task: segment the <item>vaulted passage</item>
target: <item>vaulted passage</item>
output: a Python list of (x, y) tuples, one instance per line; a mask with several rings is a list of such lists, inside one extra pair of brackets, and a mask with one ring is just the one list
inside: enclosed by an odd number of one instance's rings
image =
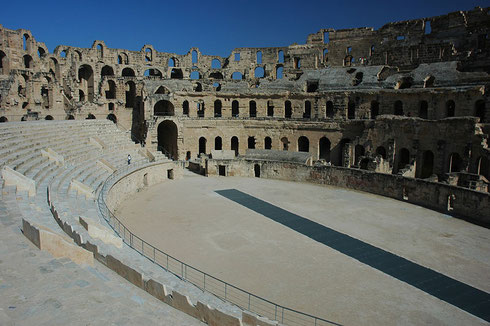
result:
[(176, 124), (171, 121), (167, 120), (160, 123), (158, 127), (158, 149), (171, 158), (175, 160), (178, 159), (178, 155), (177, 140), (178, 130)]
[(155, 104), (154, 109), (154, 115), (157, 116), (172, 116), (176, 113), (175, 112), (173, 104), (169, 101), (165, 100), (160, 100)]

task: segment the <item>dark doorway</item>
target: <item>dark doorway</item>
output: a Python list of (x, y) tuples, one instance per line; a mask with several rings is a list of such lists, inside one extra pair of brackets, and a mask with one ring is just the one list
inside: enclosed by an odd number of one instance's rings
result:
[(175, 123), (171, 121), (167, 120), (160, 123), (158, 127), (158, 149), (160, 150), (170, 158), (175, 160), (178, 159), (177, 137), (178, 133), (177, 127)]
[(219, 172), (219, 176), (226, 176), (226, 166), (222, 165), (219, 165), (218, 168)]
[(202, 137), (200, 137), (199, 140), (199, 154), (206, 154), (206, 145), (207, 141), (206, 138)]
[(327, 161), (328, 162), (330, 161), (330, 157), (331, 143), (327, 137), (322, 137), (319, 142), (319, 159), (323, 159)]
[(238, 137), (235, 136), (231, 138), (231, 150), (234, 150), (235, 152), (235, 156), (238, 156), (239, 152), (239, 142)]
[(259, 164), (255, 164), (254, 167), (254, 173), (255, 177), (260, 178), (260, 166)]

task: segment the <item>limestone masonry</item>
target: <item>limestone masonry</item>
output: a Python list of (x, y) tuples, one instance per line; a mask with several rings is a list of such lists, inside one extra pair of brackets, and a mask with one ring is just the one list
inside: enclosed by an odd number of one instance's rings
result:
[[(15, 30), (0, 27), (0, 122), (34, 120), (111, 119), (121, 128), (129, 130), (134, 141), (145, 143), (150, 150), (160, 150), (171, 159), (194, 160), (214, 150), (230, 150), (243, 157), (249, 149), (257, 149), (308, 153), (311, 158), (307, 164), (342, 166), (441, 182), (487, 192), (490, 173), (488, 141), (490, 114), (488, 92), (490, 65), (489, 8), (477, 8), (470, 11), (460, 11), (441, 16), (386, 24), (379, 29), (359, 28), (341, 30), (323, 29), (307, 36), (306, 44), (269, 48), (236, 48), (226, 57), (207, 55), (192, 47), (185, 55), (157, 51), (148, 43), (138, 51), (108, 48), (102, 40), (94, 41), (90, 49), (59, 45), (50, 53), (44, 43), (36, 41), (30, 30)], [(273, 159), (273, 151), (260, 155)]]

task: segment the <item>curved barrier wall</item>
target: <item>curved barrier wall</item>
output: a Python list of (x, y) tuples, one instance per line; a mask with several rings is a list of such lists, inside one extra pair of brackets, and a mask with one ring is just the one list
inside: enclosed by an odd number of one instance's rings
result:
[(261, 177), (266, 178), (330, 185), (357, 190), (401, 200), (461, 218), (486, 227), (490, 227), (490, 193), (481, 192), (457, 186), (388, 174), (379, 173), (365, 170), (330, 166), (308, 166), (300, 164), (283, 162), (259, 161), (217, 160), (208, 160), (206, 173), (208, 176), (219, 175), (219, 166), (225, 166), (227, 175), (236, 176), (254, 177), (258, 167)]
[[(309, 325), (313, 326), (328, 325), (340, 325), (334, 322), (307, 314), (279, 305), (219, 279), (191, 266), (155, 247), (132, 232), (120, 222), (113, 212), (117, 205), (121, 203), (125, 197), (148, 185), (156, 184), (166, 179), (161, 166), (151, 166), (140, 170), (136, 170), (128, 174), (117, 172), (108, 178), (98, 198), (99, 210), (108, 223), (126, 244), (164, 269), (180, 278), (193, 284), (201, 289), (235, 305), (244, 310), (242, 318), (243, 323), (249, 325), (276, 325), (272, 323), (261, 320), (245, 311), (249, 311), (263, 317), (288, 325)], [(173, 176), (179, 177), (182, 170), (178, 169)]]

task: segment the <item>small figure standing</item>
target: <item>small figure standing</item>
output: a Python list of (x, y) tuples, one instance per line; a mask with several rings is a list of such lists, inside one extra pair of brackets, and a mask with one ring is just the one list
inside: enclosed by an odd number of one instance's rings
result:
[(131, 156), (132, 155), (128, 154), (127, 159), (128, 165), (130, 165), (131, 161)]

